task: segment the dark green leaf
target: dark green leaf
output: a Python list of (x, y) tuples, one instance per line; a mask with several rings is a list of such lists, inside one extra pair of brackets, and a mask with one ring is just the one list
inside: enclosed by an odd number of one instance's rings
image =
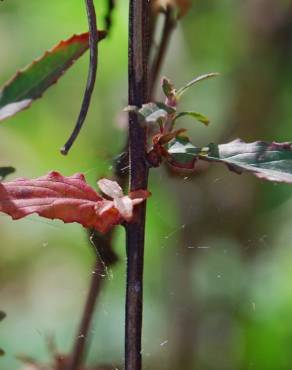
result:
[(5, 355), (5, 351), (1, 348), (0, 349), (0, 355), (1, 357)]
[[(66, 41), (62, 41), (56, 46), (31, 64), (19, 72), (0, 89), (0, 121), (5, 119), (30, 106), (33, 101), (41, 97), (44, 92), (63, 75), (66, 70), (88, 49), (88, 32), (80, 35), (75, 35)], [(106, 34), (103, 30), (99, 32), (100, 40), (104, 38)]]
[(192, 159), (200, 159), (215, 162), (225, 163), (230, 170), (240, 173), (245, 171), (253, 173), (257, 177), (271, 181), (278, 182), (283, 182), (292, 184), (292, 145), (290, 142), (284, 143), (270, 143), (259, 141), (252, 143), (246, 143), (238, 139), (226, 144), (219, 145), (211, 144), (207, 147), (201, 148), (196, 147), (186, 138), (178, 137), (171, 141), (168, 145), (167, 149), (171, 160), (178, 164), (178, 167), (183, 167), (190, 164)]
[(210, 74), (205, 74), (198, 77), (192, 80), (184, 86), (178, 90), (177, 89), (176, 96), (179, 99), (188, 89), (194, 85), (199, 82), (210, 78), (215, 77), (219, 75), (219, 73), (208, 73)]
[(189, 116), (194, 118), (198, 121), (206, 125), (208, 125), (210, 122), (208, 118), (202, 114), (197, 112), (191, 111), (184, 111), (186, 112), (181, 112), (176, 115), (175, 120), (176, 120), (184, 116)]
[(201, 158), (211, 161), (221, 162), (227, 164), (230, 169), (240, 173), (241, 172), (246, 171), (254, 173), (257, 177), (265, 179), (270, 181), (290, 183), (292, 184), (292, 147), (291, 143), (270, 143), (259, 141), (252, 143), (246, 143), (239, 139), (237, 139), (229, 143), (220, 145), (218, 147), (217, 153), (213, 150), (209, 151), (209, 154), (201, 156)]
[(168, 162), (177, 167), (189, 169), (194, 167), (194, 163), (201, 151), (201, 148), (193, 146), (187, 137), (182, 136), (178, 136), (169, 143), (167, 147), (167, 150), (169, 154)]
[(10, 174), (13, 174), (11, 173), (15, 172), (15, 168), (9, 166), (7, 167), (0, 167), (0, 181), (2, 180)]

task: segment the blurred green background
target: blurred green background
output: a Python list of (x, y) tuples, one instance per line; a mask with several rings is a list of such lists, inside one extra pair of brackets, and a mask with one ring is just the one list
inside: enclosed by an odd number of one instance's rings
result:
[[(228, 172), (224, 166), (212, 166), (209, 171), (179, 176), (164, 168), (151, 171), (150, 188), (152, 195), (148, 208), (145, 266), (145, 297), (143, 351), (145, 369), (224, 370), (292, 370), (292, 320), (292, 229), (290, 223), (292, 212), (292, 188), (284, 184), (265, 183), (248, 175), (238, 176)], [(292, 140), (291, 116), (292, 112), (292, 0), (194, 0), (192, 9), (178, 26), (172, 40), (162, 75), (168, 76), (179, 86), (200, 73), (219, 71), (222, 76), (193, 88), (186, 96), (183, 105), (209, 115), (212, 123), (209, 129), (186, 119), (184, 123), (196, 144), (230, 140), (237, 137), (250, 141), (258, 139), (284, 141)], [(0, 360), (0, 370), (21, 369), (23, 365), (15, 357), (24, 354), (44, 363), (50, 360), (46, 337), (53, 336), (61, 353), (66, 353), (71, 349), (91, 275), (94, 257), (83, 229), (77, 224), (69, 225), (32, 216), (17, 222), (0, 214), (0, 309), (7, 313), (7, 317), (0, 325), (0, 345), (7, 353)], [(68, 157), (61, 156), (58, 151), (67, 138), (77, 115), (85, 84), (88, 64), (88, 54), (76, 63), (57, 84), (29, 109), (2, 123), (0, 127), (0, 165), (13, 165), (18, 169), (13, 177), (38, 177), (53, 169), (67, 175), (82, 171), (93, 186), (99, 176), (110, 176), (113, 157), (119, 153), (127, 135), (121, 124), (121, 111), (127, 104), (127, 1), (120, 0), (114, 13), (114, 25), (110, 37), (101, 43), (97, 85), (86, 125)], [(36, 1), (5, 0), (0, 6), (0, 85), (19, 69), (61, 40), (87, 29), (83, 1)], [(120, 263), (108, 273), (95, 315), (87, 364), (107, 363), (122, 368), (123, 356), (125, 257), (123, 229), (118, 228), (115, 239), (115, 248), (120, 257)], [(104, 1), (96, 1), (99, 23), (103, 25)]]

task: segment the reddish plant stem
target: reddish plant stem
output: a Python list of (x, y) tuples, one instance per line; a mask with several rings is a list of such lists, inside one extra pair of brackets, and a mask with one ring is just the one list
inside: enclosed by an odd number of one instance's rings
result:
[[(126, 306), (125, 341), (125, 370), (141, 370), (142, 365), (141, 350), (142, 319), (143, 299), (143, 273), (146, 201), (142, 204), (135, 208), (134, 221), (126, 226), (127, 277)], [(129, 25), (129, 105), (133, 105), (140, 106), (147, 101), (148, 96), (148, 59), (150, 43), (150, 4), (148, 0), (130, 0)], [(147, 189), (148, 177), (148, 168), (146, 160), (146, 133), (139, 123), (138, 118), (136, 114), (129, 114), (129, 150), (130, 172), (130, 190)]]

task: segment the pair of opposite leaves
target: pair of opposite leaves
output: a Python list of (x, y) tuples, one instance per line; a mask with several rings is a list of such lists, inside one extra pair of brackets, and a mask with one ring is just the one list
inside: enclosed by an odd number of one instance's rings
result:
[(132, 221), (133, 217), (133, 207), (142, 202), (151, 194), (145, 190), (138, 190), (125, 195), (117, 182), (106, 179), (102, 179), (98, 181), (98, 186), (107, 198), (103, 197), (87, 184), (82, 174), (76, 174), (70, 177), (65, 177), (57, 172), (50, 172), (48, 175), (35, 179), (30, 180), (21, 178), (11, 182), (0, 183), (0, 211), (9, 215), (14, 219), (19, 219), (34, 213), (46, 218), (53, 219), (59, 219), (67, 223), (76, 222), (87, 228), (91, 228), (104, 233), (108, 231), (115, 225)]

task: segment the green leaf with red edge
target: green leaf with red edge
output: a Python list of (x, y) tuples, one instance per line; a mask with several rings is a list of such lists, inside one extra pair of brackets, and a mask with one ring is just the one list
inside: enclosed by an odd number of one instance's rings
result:
[(199, 159), (214, 162), (220, 162), (226, 164), (229, 169), (237, 173), (248, 172), (252, 173), (256, 176), (263, 179), (275, 182), (282, 182), (292, 184), (292, 145), (290, 142), (282, 143), (257, 141), (252, 143), (246, 143), (238, 138), (230, 143), (218, 145), (211, 143), (208, 147), (200, 148), (196, 147), (185, 137), (177, 137), (169, 143), (167, 149), (170, 163), (175, 164), (179, 167), (188, 168), (194, 159)]
[(99, 181), (101, 188), (113, 200), (105, 199), (87, 184), (83, 175), (79, 174), (69, 177), (65, 177), (56, 172), (52, 172), (47, 175), (39, 178), (30, 180), (26, 179), (20, 179), (10, 182), (0, 183), (0, 211), (9, 215), (15, 220), (20, 219), (34, 213), (46, 218), (53, 219), (59, 219), (67, 223), (77, 222), (87, 228), (91, 228), (103, 233), (107, 232), (115, 225), (123, 223), (124, 221), (131, 222), (133, 215), (133, 207), (142, 202), (151, 194), (145, 190), (140, 190), (135, 192), (131, 192), (128, 196), (121, 193), (117, 194), (115, 192), (119, 186), (116, 182), (104, 179)]
[(0, 167), (0, 181), (1, 181), (6, 177), (11, 174), (15, 172), (15, 168), (14, 168), (10, 166), (5, 166), (7, 167)]
[[(64, 73), (78, 58), (82, 56), (89, 46), (89, 36), (87, 32), (79, 35), (75, 35), (66, 40), (61, 42), (25, 68), (16, 73), (0, 90), (0, 121), (12, 116), (17, 113), (29, 107), (33, 101), (41, 97), (44, 92), (61, 77)], [(106, 35), (106, 31), (99, 31), (99, 37), (101, 41)]]
[(177, 113), (174, 120), (175, 121), (180, 118), (185, 116), (189, 116), (196, 119), (198, 121), (202, 123), (207, 126), (209, 125), (210, 121), (206, 116), (200, 113), (193, 111), (186, 111), (178, 113)]

